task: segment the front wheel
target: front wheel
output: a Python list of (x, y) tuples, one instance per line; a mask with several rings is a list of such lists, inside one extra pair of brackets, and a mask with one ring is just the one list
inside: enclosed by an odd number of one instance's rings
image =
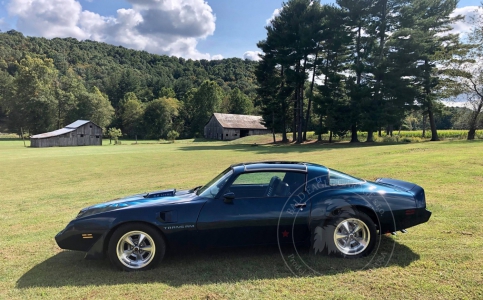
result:
[(138, 223), (130, 223), (121, 226), (114, 232), (109, 241), (108, 250), (108, 255), (113, 265), (119, 269), (126, 271), (147, 270), (156, 266), (163, 259), (166, 249), (166, 245), (162, 236), (152, 227), (146, 224)]
[(315, 254), (319, 251), (332, 255), (348, 258), (357, 258), (366, 256), (372, 252), (376, 243), (377, 232), (376, 227), (372, 219), (362, 212), (356, 210), (349, 212), (343, 212), (323, 225), (316, 228), (314, 235), (314, 244)]

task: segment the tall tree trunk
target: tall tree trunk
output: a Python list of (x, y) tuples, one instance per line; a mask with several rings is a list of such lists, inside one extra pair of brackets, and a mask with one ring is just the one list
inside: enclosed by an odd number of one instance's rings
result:
[(333, 131), (330, 131), (329, 138), (329, 143), (332, 143), (333, 139)]
[(359, 142), (358, 137), (358, 133), (356, 124), (353, 124), (351, 127), (351, 143), (357, 143)]
[(431, 108), (428, 113), (429, 117), (431, 130), (432, 136), (431, 141), (439, 141), (438, 133), (437, 132), (435, 120), (432, 108)]
[(286, 125), (286, 121), (285, 116), (282, 120), (282, 124), (283, 128), (282, 133), (282, 142), (287, 144), (288, 140), (286, 129), (287, 128)]
[[(356, 81), (358, 92), (359, 95), (359, 90), (361, 81), (362, 73), (360, 67), (361, 44), (361, 35), (362, 25), (360, 22), (358, 26), (358, 31), (356, 45), (356, 55), (357, 53), (356, 62)], [(352, 122), (351, 131), (351, 143), (357, 143), (359, 142), (357, 134), (357, 118), (356, 120), (357, 115), (353, 115), (352, 117), (353, 118)], [(360, 99), (352, 99), (353, 114), (354, 114), (354, 108), (356, 105), (356, 100), (360, 102)]]
[(425, 138), (426, 136), (426, 119), (427, 117), (425, 113), (423, 113), (423, 127), (422, 138)]
[(275, 113), (276, 112), (272, 111), (272, 129), (273, 141), (274, 145), (276, 143), (275, 128)]
[(284, 114), (282, 118), (282, 142), (284, 143), (288, 143), (289, 141), (287, 135), (287, 128), (286, 119), (286, 115), (285, 110), (286, 112), (285, 105), (286, 107), (285, 103), (282, 103), (282, 107), (283, 107)]
[[(298, 127), (299, 113), (299, 85), (296, 81), (296, 85), (294, 97), (294, 111), (293, 130), (292, 128), (293, 133), (293, 137), (292, 142), (297, 142), (297, 134), (298, 130), (297, 125)], [(296, 73), (298, 76), (300, 69), (300, 62), (297, 62), (296, 67)]]
[[(294, 98), (294, 120), (293, 125), (294, 123), (293, 134), (293, 142), (299, 143), (297, 132), (298, 134), (298, 130), (300, 115), (300, 104), (299, 100), (300, 94), (300, 89), (299, 91), (300, 86), (298, 82), (298, 78), (296, 78), (296, 86)], [(299, 60), (296, 64), (296, 68), (295, 72), (298, 77), (300, 70), (300, 64)]]
[(318, 138), (318, 142), (321, 142), (322, 140), (322, 113), (319, 118), (319, 129)]
[(372, 142), (370, 143), (374, 142), (373, 136), (373, 132), (374, 131), (370, 130), (369, 129), (367, 138), (366, 142)]
[(298, 139), (301, 144), (304, 141), (303, 136), (303, 129), (305, 125), (304, 110), (303, 112), (304, 106), (304, 96), (305, 92), (304, 87), (305, 84), (303, 83), (301, 84), (300, 93), (300, 116), (298, 132)]
[(439, 140), (437, 132), (433, 109), (433, 103), (431, 97), (430, 78), (430, 68), (428, 60), (426, 58), (425, 63), (425, 74), (426, 80), (425, 89), (426, 97), (425, 102), (426, 100), (428, 114), (430, 125), (431, 132), (432, 136), (431, 137), (431, 141), (439, 141)]
[[(286, 131), (287, 127), (286, 120), (287, 110), (286, 99), (282, 99), (282, 128), (283, 126), (282, 133), (282, 141), (283, 143), (287, 143), (288, 141), (287, 133)], [(281, 66), (281, 79), (282, 79), (281, 83), (281, 87), (280, 91), (283, 91), (284, 89), (285, 82), (284, 77), (284, 68), (285, 67)]]
[(299, 86), (298, 101), (297, 99), (298, 104), (297, 119), (297, 136), (296, 143), (299, 144), (303, 142), (303, 93), (303, 86)]
[(467, 140), (474, 140), (475, 138), (477, 126), (478, 117), (483, 107), (483, 96), (480, 96), (480, 101), (478, 106), (476, 110), (474, 111), (470, 120), (470, 128), (468, 134)]
[(310, 89), (310, 93), (309, 97), (308, 104), (305, 121), (306, 122), (304, 127), (303, 140), (306, 141), (307, 139), (307, 134), (308, 126), (310, 122), (310, 115), (311, 105), (313, 97), (313, 91), (315, 79), (317, 63), (319, 48), (319, 42), (317, 45), (316, 51), (316, 55), (314, 61), (313, 73), (312, 78)]
[(297, 134), (296, 143), (299, 144), (303, 142), (303, 91), (303, 85), (299, 84), (298, 92), (297, 97), (297, 104), (298, 102), (297, 109)]
[(297, 73), (300, 78), (299, 77), (300, 82), (298, 83), (299, 87), (298, 100), (298, 109), (299, 109), (298, 113), (297, 128), (298, 132), (297, 137), (297, 144), (299, 144), (303, 142), (303, 125), (304, 121), (303, 112), (304, 88), (305, 78), (305, 74), (307, 59), (307, 57), (305, 57), (302, 69)]
[[(379, 51), (380, 49), (378, 60), (378, 65), (376, 71), (378, 73), (374, 91), (372, 107), (371, 110), (376, 110), (380, 97), (381, 83), (383, 79), (382, 77), (383, 75), (382, 68), (384, 57), (385, 38), (386, 26), (387, 4), (387, 0), (383, 0), (381, 6), (381, 24), (379, 42)], [(366, 142), (374, 142), (373, 136), (372, 123), (377, 120), (370, 120), (369, 123), (368, 134)]]

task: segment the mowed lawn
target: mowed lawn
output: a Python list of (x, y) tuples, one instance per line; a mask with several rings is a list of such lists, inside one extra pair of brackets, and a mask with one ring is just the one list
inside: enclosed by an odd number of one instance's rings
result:
[[(162, 299), (195, 298), (201, 299), (318, 298), (346, 298), (477, 299), (483, 299), (483, 141), (468, 142), (464, 141), (369, 146), (364, 144), (356, 145), (252, 146), (248, 144), (237, 143), (180, 141), (174, 144), (133, 144), (125, 142), (117, 146), (35, 149), (23, 147), (22, 141), (0, 141), (0, 192), (1, 198), (0, 229), (0, 299), (57, 298), (84, 299)], [(242, 249), (226, 249), (169, 253), (159, 268), (145, 272), (128, 273), (115, 271), (107, 261), (86, 261), (82, 253), (60, 250), (53, 238), (85, 206), (130, 194), (173, 187), (191, 188), (205, 183), (232, 163), (263, 160), (298, 160), (319, 163), (368, 180), (380, 177), (392, 177), (416, 183), (425, 187), (428, 207), (434, 214), (429, 222), (410, 229), (408, 233), (382, 237), (382, 245), (394, 253), (387, 263), (366, 266), (367, 260), (346, 260), (308, 255), (308, 261), (318, 269), (318, 274), (305, 273), (297, 277), (287, 268), (277, 247), (261, 247)]]

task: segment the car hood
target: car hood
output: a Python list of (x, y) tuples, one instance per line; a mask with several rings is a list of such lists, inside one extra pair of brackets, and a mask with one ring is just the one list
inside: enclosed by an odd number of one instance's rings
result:
[(109, 201), (84, 208), (79, 212), (76, 218), (86, 217), (91, 215), (114, 210), (123, 209), (134, 207), (145, 206), (169, 204), (180, 202), (190, 201), (197, 197), (196, 193), (188, 190), (181, 191), (177, 191), (174, 189), (169, 190), (165, 190), (133, 195)]

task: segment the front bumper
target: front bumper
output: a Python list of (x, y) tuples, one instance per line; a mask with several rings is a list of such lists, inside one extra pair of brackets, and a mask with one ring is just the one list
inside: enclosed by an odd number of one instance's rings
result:
[(92, 226), (93, 224), (89, 222), (80, 222), (75, 220), (68, 224), (66, 228), (58, 233), (55, 237), (55, 241), (60, 248), (68, 250), (87, 252), (86, 257), (95, 259), (104, 257), (104, 242), (109, 230), (103, 226)]

